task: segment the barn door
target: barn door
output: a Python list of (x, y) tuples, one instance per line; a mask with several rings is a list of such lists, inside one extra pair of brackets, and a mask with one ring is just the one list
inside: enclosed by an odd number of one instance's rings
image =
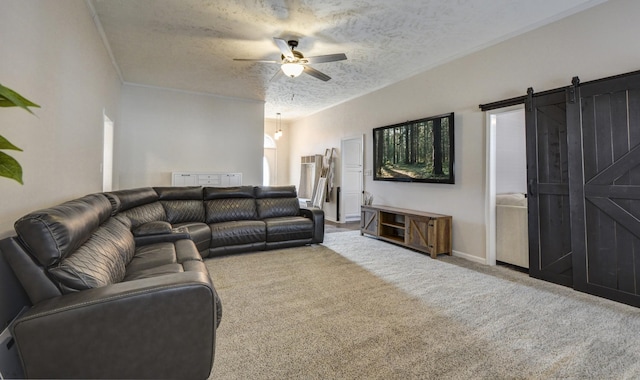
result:
[(527, 174), (528, 185), (529, 269), (530, 276), (570, 287), (573, 281), (570, 211), (569, 196), (569, 178), (567, 134), (566, 100), (565, 89), (535, 96), (530, 88), (526, 103)]
[(580, 156), (584, 177), (572, 179), (572, 196), (575, 195), (575, 206), (572, 210), (574, 246), (574, 287), (579, 290), (634, 305), (640, 307), (640, 73), (626, 75), (582, 84), (576, 88), (576, 102), (567, 104), (570, 129), (579, 137), (578, 144), (572, 146)]

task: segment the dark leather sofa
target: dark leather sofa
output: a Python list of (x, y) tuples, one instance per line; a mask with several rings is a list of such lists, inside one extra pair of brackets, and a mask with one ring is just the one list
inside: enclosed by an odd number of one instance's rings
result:
[(207, 257), (225, 254), (290, 247), (322, 242), (324, 237), (324, 213), (318, 209), (300, 208), (295, 186), (266, 187), (262, 186), (241, 186), (236, 187), (162, 187), (133, 189), (117, 191), (106, 194), (113, 204), (119, 215), (127, 216), (131, 220), (133, 233), (138, 241), (143, 241), (146, 237), (168, 232), (173, 228), (185, 230), (196, 245), (202, 257)]
[(231, 188), (176, 187), (143, 188), (93, 194), (24, 216), (15, 223), (16, 236), (1, 240), (0, 249), (34, 305), (17, 319), (13, 332), (26, 378), (208, 378), (213, 365), (216, 331), (221, 319), (221, 304), (203, 260), (210, 256), (323, 242), (324, 216), (321, 210), (300, 209), (294, 187), (260, 187), (244, 186)]

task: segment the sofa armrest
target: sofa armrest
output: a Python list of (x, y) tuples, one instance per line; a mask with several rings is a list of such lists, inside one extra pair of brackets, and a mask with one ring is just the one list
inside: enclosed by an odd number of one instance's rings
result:
[(168, 234), (172, 232), (172, 228), (171, 224), (165, 221), (153, 221), (142, 224), (131, 231), (135, 237), (144, 236), (156, 235), (161, 234)]
[(313, 236), (312, 243), (322, 243), (324, 238), (324, 214), (323, 210), (316, 208), (300, 208), (301, 215), (312, 220), (314, 225), (314, 231)]
[(170, 223), (163, 221), (155, 221), (151, 222), (145, 223), (132, 230), (136, 246), (141, 246), (155, 243), (166, 242), (174, 242), (183, 239), (190, 239), (190, 235), (186, 228), (173, 228)]
[(34, 378), (208, 378), (213, 364), (216, 312), (215, 291), (207, 274), (199, 272), (184, 272), (174, 274), (126, 282), (65, 295), (44, 301), (31, 308), (16, 322), (13, 332), (26, 377)]

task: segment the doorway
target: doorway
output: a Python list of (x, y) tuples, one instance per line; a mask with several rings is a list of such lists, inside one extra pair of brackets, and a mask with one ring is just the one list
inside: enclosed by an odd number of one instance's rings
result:
[(104, 192), (112, 191), (113, 185), (113, 158), (114, 136), (114, 124), (110, 118), (103, 112), (103, 148), (102, 175), (103, 179), (102, 190)]
[[(528, 234), (529, 242), (529, 276), (571, 287), (580, 291), (640, 307), (640, 185), (640, 71), (582, 83), (575, 76), (570, 86), (536, 93), (529, 87), (526, 96), (480, 106), (485, 112), (500, 104), (511, 105), (524, 102), (526, 126)], [(487, 113), (487, 187), (486, 194), (487, 242), (487, 264), (496, 264), (495, 241), (496, 145), (495, 130), (497, 115), (504, 109)]]
[[(487, 153), (486, 184), (486, 259), (486, 265), (496, 265), (497, 259), (497, 204), (496, 200), (499, 193), (520, 194), (526, 193), (526, 158), (524, 154), (526, 146), (524, 131), (525, 120), (524, 105), (517, 105), (488, 111), (486, 115), (486, 149)], [(518, 213), (523, 211), (509, 208), (504, 210), (510, 213), (515, 213), (514, 219), (520, 219)], [(525, 227), (524, 234), (527, 232)]]
[(277, 183), (277, 147), (276, 143), (272, 137), (266, 134), (264, 136), (264, 140), (263, 167), (263, 186), (275, 186)]
[(363, 182), (363, 136), (362, 136), (342, 139), (341, 144), (341, 168), (342, 176), (340, 196), (340, 209), (337, 217), (340, 222), (360, 221), (360, 205), (362, 204)]

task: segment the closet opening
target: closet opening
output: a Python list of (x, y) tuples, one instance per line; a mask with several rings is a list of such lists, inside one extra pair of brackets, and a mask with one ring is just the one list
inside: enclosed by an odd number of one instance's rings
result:
[(526, 272), (529, 265), (527, 210), (527, 180), (525, 116), (524, 104), (518, 104), (487, 111), (487, 189), (486, 193), (487, 215), (487, 246), (486, 265), (504, 264), (518, 270)]

